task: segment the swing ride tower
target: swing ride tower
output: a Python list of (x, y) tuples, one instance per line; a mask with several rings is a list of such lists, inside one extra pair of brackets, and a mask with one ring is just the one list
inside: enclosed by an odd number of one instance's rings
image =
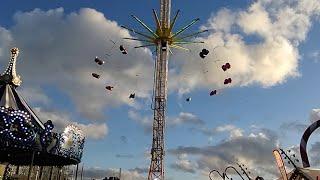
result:
[[(154, 81), (154, 113), (153, 128), (152, 130), (153, 134), (151, 154), (151, 163), (149, 169), (148, 180), (153, 180), (155, 179), (164, 180), (164, 143), (165, 117), (166, 106), (167, 100), (167, 91), (168, 73), (168, 69), (169, 51), (163, 48), (168, 47), (168, 41), (169, 39), (164, 36), (157, 41), (156, 51), (157, 55), (156, 57), (156, 61)], [(160, 17), (161, 21), (156, 30), (165, 34), (170, 34), (170, 20), (171, 0), (160, 0)]]
[(154, 46), (156, 49), (156, 56), (154, 73), (153, 100), (152, 108), (154, 112), (153, 127), (152, 131), (153, 133), (151, 153), (151, 162), (148, 175), (148, 180), (164, 180), (164, 163), (165, 149), (164, 145), (165, 125), (165, 120), (167, 101), (168, 67), (169, 53), (172, 53), (171, 48), (186, 50), (190, 50), (181, 46), (185, 44), (204, 43), (200, 41), (187, 41), (188, 38), (196, 37), (197, 35), (208, 31), (204, 30), (185, 35), (182, 35), (183, 32), (199, 21), (199, 18), (194, 19), (188, 24), (176, 32), (172, 31), (180, 11), (177, 12), (170, 23), (171, 0), (160, 0), (160, 18), (154, 9), (153, 14), (156, 24), (156, 31), (150, 28), (136, 16), (132, 15), (133, 18), (148, 31), (148, 34), (140, 32), (124, 26), (121, 26), (140, 37), (141, 38), (124, 38), (124, 39), (136, 41), (140, 41), (143, 45), (134, 48), (141, 48)]

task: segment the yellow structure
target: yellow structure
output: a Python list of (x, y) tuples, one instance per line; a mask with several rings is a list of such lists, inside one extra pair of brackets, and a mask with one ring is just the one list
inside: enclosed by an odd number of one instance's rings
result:
[(0, 165), (0, 179), (2, 180), (3, 178), (3, 176), (5, 169), (6, 166), (4, 165)]

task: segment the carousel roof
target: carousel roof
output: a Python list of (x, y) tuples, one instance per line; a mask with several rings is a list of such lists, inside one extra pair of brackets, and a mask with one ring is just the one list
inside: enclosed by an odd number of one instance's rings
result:
[(32, 122), (36, 127), (40, 128), (45, 129), (44, 125), (27, 103), (23, 97), (16, 92), (15, 87), (9, 84), (5, 84), (0, 87), (0, 107), (11, 108), (14, 110), (22, 110), (30, 114)]
[(7, 162), (16, 165), (26, 165), (31, 163), (31, 154), (35, 155), (33, 161), (35, 165), (52, 166), (50, 165), (60, 166), (79, 163), (81, 159), (84, 145), (84, 138), (80, 129), (73, 125), (67, 126), (62, 134), (52, 132), (54, 126), (50, 119), (44, 123), (39, 118), (21, 95), (16, 90), (21, 84), (20, 76), (16, 74), (16, 62), (19, 52), (18, 48), (11, 48), (11, 58), (8, 66), (4, 73), (0, 75), (0, 162)]

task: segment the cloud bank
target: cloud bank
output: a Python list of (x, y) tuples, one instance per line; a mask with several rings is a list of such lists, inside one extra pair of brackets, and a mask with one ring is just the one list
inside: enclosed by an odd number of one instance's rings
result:
[[(115, 107), (124, 104), (135, 106), (134, 102), (128, 99), (129, 93), (136, 92), (137, 96), (143, 98), (147, 97), (152, 86), (152, 67), (151, 52), (146, 49), (134, 50), (133, 46), (138, 45), (134, 42), (129, 44), (122, 40), (123, 37), (130, 37), (129, 33), (118, 26), (117, 22), (106, 19), (103, 14), (93, 9), (85, 8), (69, 14), (65, 14), (63, 8), (53, 9), (54, 10), (44, 11), (38, 9), (28, 12), (20, 12), (14, 15), (15, 25), (7, 29), (0, 27), (0, 60), (4, 66), (8, 61), (9, 53), (9, 48), (16, 45), (21, 51), (18, 61), (17, 72), (21, 74), (24, 81), (23, 86), (42, 86), (49, 85), (55, 87), (60, 91), (68, 95), (75, 104), (77, 111), (89, 119), (103, 119), (102, 110), (106, 107)], [(98, 67), (93, 60), (96, 55), (107, 61), (103, 67)], [(129, 55), (123, 55), (118, 49), (119, 44), (124, 44), (128, 50)], [(101, 79), (94, 79), (91, 75), (92, 71), (101, 74)], [(113, 92), (108, 92), (104, 89), (107, 84), (115, 87)], [(110, 52), (113, 48), (111, 55), (107, 60), (105, 54)], [(115, 46), (110, 40), (116, 41)]]
[[(84, 8), (76, 12), (66, 14), (62, 8), (45, 11), (38, 9), (28, 12), (19, 12), (14, 15), (14, 25), (8, 28), (0, 27), (0, 62), (7, 63), (9, 48), (15, 45), (21, 49), (21, 56), (18, 61), (18, 72), (22, 74), (26, 85), (51, 85), (69, 96), (80, 113), (89, 119), (103, 119), (102, 110), (106, 107), (116, 107), (124, 104), (137, 108), (139, 103), (127, 99), (130, 93), (135, 92), (140, 99), (150, 97), (152, 86), (153, 65), (151, 51), (147, 49), (133, 50), (137, 43), (124, 41), (122, 37), (131, 37), (128, 32), (120, 27), (117, 22), (107, 19), (102, 13), (90, 8)], [(202, 88), (227, 88), (223, 84), (224, 78), (231, 77), (233, 82), (230, 86), (243, 86), (257, 84), (267, 88), (284, 82), (289, 78), (298, 76), (299, 53), (298, 46), (305, 39), (312, 24), (312, 19), (320, 14), (319, 1), (315, 0), (306, 0), (296, 1), (283, 0), (277, 1), (257, 0), (248, 9), (235, 11), (224, 8), (213, 14), (201, 28), (211, 29), (210, 33), (200, 39), (206, 42), (205, 45), (192, 46), (192, 53), (176, 52), (171, 59), (169, 83), (170, 92), (177, 91), (181, 93), (185, 93)], [(92, 62), (95, 55), (105, 59), (106, 63), (101, 69)], [(204, 46), (212, 52), (203, 60), (198, 57), (198, 53)], [(129, 55), (123, 55), (117, 49), (120, 44), (124, 44), (128, 50)], [(232, 67), (229, 72), (222, 72), (221, 65), (226, 62), (231, 63)], [(93, 71), (102, 74), (102, 80), (93, 79), (90, 75)], [(105, 92), (104, 85), (113, 85), (115, 88), (113, 92)], [(112, 54), (107, 60), (105, 53)], [(116, 41), (116, 46), (110, 41)], [(215, 46), (222, 46), (214, 50)]]
[[(179, 66), (172, 74), (171, 89), (177, 89), (181, 93), (186, 93), (199, 88), (226, 88), (229, 86), (238, 86), (259, 85), (265, 87), (274, 86), (285, 82), (287, 79), (296, 77), (300, 75), (298, 68), (300, 56), (298, 47), (300, 43), (305, 40), (312, 24), (313, 19), (319, 17), (320, 7), (320, 2), (316, 0), (296, 0), (292, 1), (286, 0), (275, 1), (263, 0), (258, 0), (251, 4), (249, 8), (245, 10), (232, 10), (224, 8), (212, 15), (201, 29), (208, 29), (212, 30), (208, 35), (198, 39), (205, 42), (205, 45), (197, 46), (192, 46), (193, 53), (186, 54), (178, 53), (174, 56), (174, 60), (173, 64)], [(210, 53), (204, 60), (197, 57), (202, 48), (210, 49)], [(231, 63), (232, 68), (226, 72), (221, 71), (221, 66), (227, 62)], [(233, 79), (232, 84), (226, 87), (223, 83), (226, 77), (230, 77)]]

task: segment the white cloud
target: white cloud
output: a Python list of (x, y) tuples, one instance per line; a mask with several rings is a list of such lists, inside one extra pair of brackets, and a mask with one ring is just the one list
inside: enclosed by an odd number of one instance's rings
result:
[(319, 167), (320, 165), (320, 160), (319, 156), (320, 148), (320, 142), (318, 142), (320, 141), (316, 142), (313, 144), (311, 144), (311, 147), (309, 153), (309, 159), (311, 162), (311, 166), (314, 167)]
[(1, 39), (0, 44), (0, 57), (6, 56), (8, 53), (9, 52), (4, 50), (7, 50), (9, 47), (10, 49), (10, 42), (12, 42), (12, 37), (10, 31), (9, 31), (6, 29), (2, 27), (0, 27), (0, 41)]
[(256, 33), (261, 36), (265, 37), (270, 36), (272, 25), (269, 15), (269, 14), (263, 6), (259, 3), (254, 3), (249, 7), (248, 11), (239, 13), (239, 18), (238, 23), (239, 25), (243, 30), (246, 34), (252, 34)]
[[(189, 124), (190, 125), (194, 125), (203, 126), (204, 124), (204, 122), (195, 115), (191, 113), (185, 112), (180, 112), (178, 116), (174, 117), (167, 117), (166, 122), (168, 128), (173, 128), (179, 125), (185, 125)], [(128, 113), (129, 118), (135, 121), (145, 129), (143, 130), (147, 133), (151, 133), (152, 132), (152, 128), (153, 118), (151, 115), (144, 115), (144, 116), (140, 114), (136, 111), (130, 110)]]
[[(235, 165), (235, 163), (241, 163), (246, 165), (252, 173), (254, 175), (260, 175), (266, 178), (275, 178), (278, 174), (272, 154), (272, 150), (278, 147), (278, 137), (273, 131), (262, 129), (257, 132), (251, 133), (247, 136), (243, 135), (232, 139), (225, 139), (219, 143), (215, 145), (211, 146), (197, 147), (193, 146), (180, 146), (174, 149), (167, 150), (169, 153), (178, 157), (182, 154), (187, 154), (188, 156), (192, 156), (196, 158), (197, 170), (198, 173), (206, 172), (207, 175), (212, 169), (216, 169), (223, 172), (226, 167), (230, 165)], [(230, 170), (230, 174), (232, 173)]]
[(143, 127), (145, 132), (148, 133), (150, 133), (152, 129), (152, 125), (153, 119), (151, 116), (141, 116), (138, 112), (134, 111), (132, 111), (132, 110), (128, 112), (128, 114), (129, 118), (135, 121)]
[(51, 120), (55, 126), (54, 130), (58, 132), (63, 132), (64, 129), (67, 125), (72, 124), (76, 125), (78, 127), (82, 130), (84, 134), (87, 138), (96, 139), (100, 139), (105, 137), (108, 133), (108, 128), (106, 124), (104, 123), (99, 123), (101, 124), (95, 123), (83, 124), (71, 120), (70, 116), (67, 114), (62, 112), (46, 111), (38, 107), (34, 109), (36, 114), (44, 121)]
[(135, 171), (141, 174), (146, 173), (150, 172), (149, 171), (149, 168), (145, 168), (141, 167), (143, 168), (139, 167), (135, 167), (137, 168), (129, 169), (129, 171)]
[(97, 123), (84, 124), (78, 123), (73, 123), (76, 125), (83, 131), (86, 137), (94, 139), (100, 139), (105, 137), (108, 133), (108, 128), (106, 124), (104, 123), (97, 124)]
[(203, 123), (205, 122), (200, 119), (195, 115), (191, 113), (185, 112), (180, 112), (178, 116), (174, 118), (169, 118), (168, 121), (168, 125), (174, 126), (184, 124), (188, 124), (201, 125), (205, 124)]
[[(199, 39), (205, 41), (205, 45), (197, 46), (192, 46), (193, 52), (200, 52), (202, 48), (207, 48), (211, 51), (204, 60), (198, 57), (198, 53), (176, 53), (173, 58), (175, 61), (171, 62), (179, 66), (176, 70), (172, 72), (170, 88), (177, 89), (179, 93), (186, 93), (201, 88), (219, 89), (228, 88), (223, 84), (224, 78), (231, 77), (233, 80), (231, 86), (245, 86), (253, 84), (257, 84), (264, 87), (268, 87), (283, 83), (289, 78), (300, 76), (298, 69), (299, 60), (300, 56), (298, 48), (299, 43), (305, 40), (312, 24), (313, 17), (317, 17), (320, 12), (319, 5), (319, 1), (315, 0), (310, 1), (306, 0), (298, 1), (299, 0), (290, 1), (286, 0), (272, 1), (259, 0), (252, 3), (247, 10), (232, 11), (227, 9), (222, 9), (210, 18), (207, 23), (202, 29), (213, 29), (214, 31)], [(221, 71), (221, 66), (227, 62), (231, 63), (232, 68), (226, 72)], [(220, 48), (212, 49), (217, 46), (225, 46)], [(247, 40), (248, 37), (253, 40)]]
[(244, 136), (243, 135), (244, 130), (235, 126), (231, 124), (227, 124), (225, 125), (217, 126), (217, 127), (210, 129), (206, 127), (203, 127), (196, 130), (198, 130), (204, 134), (209, 136), (211, 137), (217, 135), (217, 134), (226, 132), (229, 133), (229, 138), (232, 139), (240, 137)]
[(173, 163), (170, 167), (176, 170), (190, 173), (196, 173), (197, 169), (197, 164), (187, 159), (187, 155), (185, 153), (184, 156), (178, 156), (178, 160)]
[[(137, 50), (132, 47), (138, 44), (132, 42), (128, 43), (122, 40), (123, 37), (130, 37), (128, 31), (122, 29), (116, 22), (106, 19), (103, 14), (93, 9), (85, 8), (67, 15), (62, 8), (55, 9), (46, 11), (38, 9), (28, 12), (19, 12), (14, 17), (15, 25), (7, 29), (0, 28), (0, 53), (0, 61), (4, 64), (8, 62), (9, 50), (8, 45), (13, 45), (19, 47), (21, 53), (18, 62), (18, 73), (21, 74), (25, 84), (32, 86), (36, 86), (49, 85), (55, 87), (70, 96), (79, 112), (89, 119), (102, 119), (103, 115), (102, 110), (107, 106), (117, 106), (125, 104), (136, 107), (138, 104), (128, 98), (129, 94), (135, 92), (137, 97), (146, 98), (152, 88), (152, 72), (153, 64), (151, 58), (151, 52), (146, 49)], [(115, 45), (108, 39), (111, 39), (117, 43), (108, 59), (103, 67), (98, 67), (93, 61), (95, 56), (99, 56), (105, 60), (105, 54)], [(120, 44), (124, 44), (128, 51), (128, 55), (123, 55), (118, 49)], [(101, 74), (102, 78), (98, 80), (90, 76), (93, 71)], [(110, 93), (105, 90), (105, 85), (110, 85), (114, 86), (114, 90)]]
[(26, 87), (28, 88), (23, 87), (18, 93), (21, 93), (26, 100), (27, 102), (36, 103), (41, 103), (45, 105), (49, 104), (50, 102), (50, 98), (45, 94), (41, 88), (37, 87)]
[(216, 30), (225, 32), (229, 33), (230, 32), (232, 27), (235, 23), (235, 20), (236, 14), (231, 11), (232, 10), (226, 9), (221, 9), (216, 15), (214, 14), (209, 18), (213, 20), (209, 22), (208, 21), (209, 26)]
[(312, 109), (310, 113), (310, 118), (309, 118), (311, 123), (316, 122), (314, 121), (320, 120), (320, 109)]
[(285, 122), (280, 125), (280, 130), (281, 128), (282, 132), (286, 132), (303, 133), (307, 127), (309, 125), (304, 122), (294, 121), (287, 121), (289, 122)]

